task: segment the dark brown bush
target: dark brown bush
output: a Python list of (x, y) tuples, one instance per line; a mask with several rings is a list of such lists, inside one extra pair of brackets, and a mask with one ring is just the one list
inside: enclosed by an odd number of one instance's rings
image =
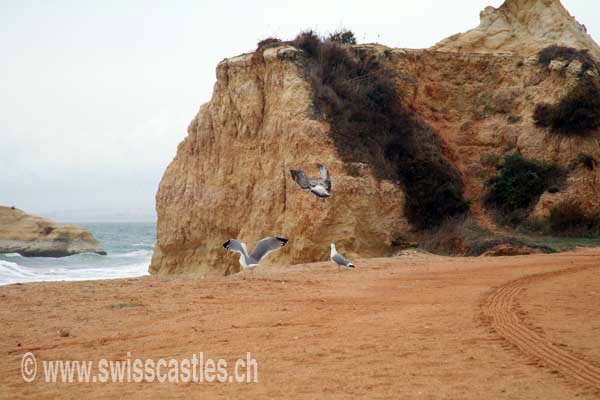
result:
[(598, 163), (597, 161), (592, 155), (588, 154), (580, 153), (576, 159), (576, 163), (586, 168), (591, 171), (594, 170)]
[(570, 135), (586, 135), (600, 127), (600, 84), (595, 80), (591, 78), (585, 78), (580, 80), (574, 88), (555, 105), (551, 105), (544, 103), (538, 105), (535, 110), (533, 118), (537, 126), (544, 127), (549, 127), (555, 132)]
[(553, 118), (554, 112), (552, 105), (547, 103), (540, 103), (535, 107), (533, 118), (537, 127), (548, 127), (552, 125)]
[(436, 228), (423, 233), (423, 237), (419, 241), (419, 247), (431, 253), (443, 255), (464, 256), (468, 251), (468, 237), (470, 233), (470, 228), (476, 225), (470, 217), (458, 217), (454, 218), (448, 218)]
[(291, 43), (294, 46), (298, 48), (303, 50), (308, 57), (314, 58), (318, 56), (319, 49), (321, 44), (321, 39), (315, 32), (311, 30), (307, 30), (300, 33)]
[(538, 63), (546, 68), (553, 59), (563, 59), (570, 62), (570, 61), (577, 60), (581, 62), (582, 66), (582, 73), (591, 69), (598, 69), (597, 63), (589, 54), (587, 50), (580, 50), (570, 47), (552, 45), (541, 50), (538, 54)]
[(547, 190), (547, 192), (552, 194), (557, 193), (561, 190), (560, 189), (558, 186), (552, 185)]
[(571, 202), (567, 202), (556, 207), (551, 211), (549, 221), (551, 232), (556, 234), (560, 234), (564, 236), (574, 236), (583, 237), (596, 236), (600, 235), (600, 216), (591, 217), (585, 213), (580, 205)]
[(258, 42), (256, 51), (261, 51), (265, 50), (269, 48), (276, 47), (282, 44), (283, 43), (280, 39), (273, 37), (269, 37), (265, 39), (264, 39), (259, 42)]

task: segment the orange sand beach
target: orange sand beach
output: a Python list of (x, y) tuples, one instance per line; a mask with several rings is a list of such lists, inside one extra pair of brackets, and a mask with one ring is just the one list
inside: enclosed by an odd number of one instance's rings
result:
[[(256, 398), (273, 397), (296, 398), (346, 398), (355, 397), (419, 399), (457, 398), (464, 399), (542, 399), (599, 398), (600, 390), (600, 249), (584, 249), (569, 253), (491, 258), (451, 258), (412, 252), (398, 257), (356, 260), (357, 269), (338, 272), (333, 264), (325, 263), (259, 268), (254, 281), (239, 274), (231, 277), (200, 279), (192, 276), (162, 277), (158, 276), (105, 281), (38, 283), (0, 287), (0, 332), (0, 398), (161, 398), (188, 395), (206, 398)], [(201, 352), (205, 356), (232, 362), (250, 352), (258, 364), (257, 383), (161, 383), (157, 382), (85, 383), (45, 383), (42, 371), (42, 360), (71, 360), (182, 359)], [(37, 357), (37, 377), (30, 383), (22, 381), (21, 360), (28, 351)]]

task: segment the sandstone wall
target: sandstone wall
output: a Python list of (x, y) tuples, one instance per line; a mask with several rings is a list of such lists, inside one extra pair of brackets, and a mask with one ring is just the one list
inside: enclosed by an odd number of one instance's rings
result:
[(496, 173), (494, 162), (507, 153), (517, 151), (531, 159), (555, 164), (567, 171), (568, 175), (565, 189), (555, 194), (545, 193), (533, 213), (534, 218), (547, 217), (551, 208), (572, 200), (579, 204), (593, 216), (600, 216), (600, 167), (590, 170), (575, 163), (580, 154), (588, 154), (600, 162), (600, 131), (584, 136), (567, 136), (553, 133), (548, 129), (536, 127), (532, 119), (535, 106), (541, 102), (555, 103), (571, 89), (580, 78), (577, 70), (565, 65), (560, 69), (545, 68), (538, 65), (536, 57), (505, 54), (454, 53), (423, 50), (398, 50), (374, 47), (394, 70), (398, 72), (400, 87), (411, 108), (440, 133), (452, 151), (451, 157), (465, 177), (467, 197), (472, 200), (472, 209), (481, 220), (489, 220), (480, 206), (485, 181)]
[[(248, 54), (225, 60), (217, 66), (217, 79), (211, 101), (203, 106), (189, 125), (187, 138), (180, 144), (175, 158), (166, 171), (157, 194), (158, 237), (150, 269), (151, 273), (165, 274), (174, 273), (226, 274), (238, 271), (238, 256), (225, 251), (220, 245), (229, 238), (237, 238), (248, 243), (250, 248), (256, 240), (273, 235), (288, 237), (289, 245), (268, 257), (266, 263), (301, 263), (328, 259), (328, 243), (335, 242), (339, 250), (350, 257), (383, 256), (394, 252), (400, 238), (410, 238), (412, 229), (403, 214), (404, 192), (395, 183), (375, 179), (368, 165), (346, 165), (339, 157), (331, 140), (328, 124), (317, 116), (311, 105), (311, 88), (302, 65), (302, 53), (290, 46), (265, 50), (264, 55)], [(600, 161), (600, 131), (584, 137), (558, 135), (534, 126), (532, 115), (537, 103), (558, 101), (578, 81), (581, 65), (556, 60), (547, 67), (539, 66), (535, 55), (539, 49), (554, 43), (589, 49), (592, 54), (598, 54), (598, 47), (557, 0), (508, 0), (501, 8), (484, 10), (481, 26), (473, 31), (452, 37), (429, 50), (405, 50), (376, 45), (359, 45), (358, 51), (371, 52), (396, 73), (397, 85), (407, 106), (438, 131), (449, 150), (447, 156), (462, 173), (474, 216), (484, 225), (491, 225), (493, 221), (481, 205), (484, 182), (497, 172), (495, 167), (503, 155), (517, 150), (530, 159), (556, 164), (569, 172), (565, 188), (556, 194), (545, 193), (533, 211), (531, 218), (546, 218), (552, 208), (574, 200), (593, 216), (600, 216), (600, 168), (590, 169), (573, 164), (580, 154), (587, 154)], [(299, 189), (289, 175), (289, 168), (304, 169), (310, 175), (317, 176), (316, 162), (323, 162), (329, 167), (333, 181), (333, 199), (323, 200)], [(598, 78), (598, 70), (588, 72)]]
[[(289, 239), (289, 245), (265, 258), (265, 263), (293, 263), (326, 260), (329, 255), (329, 243), (335, 242), (350, 258), (356, 255), (364, 257), (387, 255), (393, 248), (392, 243), (397, 232), (408, 231), (408, 225), (402, 213), (404, 196), (399, 187), (389, 182), (376, 180), (367, 165), (354, 165), (353, 176), (348, 175), (329, 136), (329, 124), (314, 118), (311, 106), (311, 90), (298, 59), (298, 51), (291, 48), (267, 49), (263, 56), (249, 54), (223, 61), (217, 68), (217, 80), (211, 101), (204, 105), (189, 125), (187, 138), (180, 144), (175, 158), (165, 173), (156, 197), (158, 218), (157, 233), (158, 238), (149, 272), (161, 274), (193, 272), (204, 274), (226, 274), (239, 270), (238, 255), (227, 252), (221, 245), (228, 238), (237, 238), (248, 243), (250, 251), (254, 242), (266, 236), (282, 236)], [(300, 189), (291, 178), (289, 168), (304, 169), (310, 177), (318, 174), (316, 162), (327, 164), (333, 181), (333, 197), (324, 201)]]

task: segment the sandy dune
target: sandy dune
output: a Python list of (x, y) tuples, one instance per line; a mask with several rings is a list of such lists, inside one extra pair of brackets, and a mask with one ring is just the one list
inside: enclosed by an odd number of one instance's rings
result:
[[(592, 249), (554, 255), (489, 258), (449, 258), (415, 254), (386, 259), (356, 260), (357, 270), (338, 272), (329, 262), (261, 270), (256, 281), (236, 277), (213, 279), (146, 277), (142, 279), (17, 285), (0, 288), (0, 332), (0, 398), (25, 398), (174, 397), (188, 394), (210, 398), (248, 397), (341, 398), (360, 396), (379, 398), (549, 399), (598, 398), (600, 390), (600, 250)], [(21, 357), (30, 350), (39, 360), (125, 360), (129, 351), (136, 359), (185, 358), (196, 352), (232, 363), (250, 351), (258, 363), (259, 383), (44, 383), (40, 373), (33, 383), (24, 383), (20, 371)]]

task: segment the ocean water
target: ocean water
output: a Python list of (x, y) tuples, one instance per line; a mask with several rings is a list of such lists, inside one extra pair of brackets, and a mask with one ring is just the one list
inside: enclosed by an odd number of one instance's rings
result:
[(82, 254), (59, 258), (37, 257), (23, 257), (18, 254), (0, 254), (0, 285), (40, 281), (67, 281), (124, 278), (146, 275), (151, 258), (156, 236), (155, 223), (75, 223), (89, 230), (100, 242), (102, 247), (108, 254), (104, 256), (93, 254)]

